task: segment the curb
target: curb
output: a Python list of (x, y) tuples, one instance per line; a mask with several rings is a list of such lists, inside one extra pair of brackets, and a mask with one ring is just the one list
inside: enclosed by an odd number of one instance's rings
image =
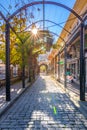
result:
[(6, 104), (7, 105), (3, 107), (1, 111), (0, 109), (0, 119), (8, 110), (20, 97), (20, 95), (21, 97), (23, 93), (30, 87), (31, 87), (31, 85), (35, 82), (37, 78), (36, 79), (29, 84), (29, 82), (26, 86), (16, 97)]

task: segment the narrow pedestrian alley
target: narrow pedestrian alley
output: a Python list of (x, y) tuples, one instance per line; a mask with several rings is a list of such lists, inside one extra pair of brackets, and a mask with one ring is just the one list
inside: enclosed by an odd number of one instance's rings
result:
[(50, 79), (52, 78), (48, 76), (40, 76), (31, 87), (28, 88), (27, 91), (25, 91), (10, 109), (1, 117), (0, 122), (0, 130), (87, 130), (87, 120), (82, 113), (80, 113), (79, 109), (74, 106), (74, 105), (65, 92), (61, 87), (56, 84), (54, 80)]

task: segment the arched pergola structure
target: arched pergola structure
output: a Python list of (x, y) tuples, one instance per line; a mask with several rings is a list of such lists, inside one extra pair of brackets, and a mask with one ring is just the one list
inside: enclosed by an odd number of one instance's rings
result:
[[(64, 28), (59, 24), (47, 19), (44, 20), (44, 21), (52, 23), (59, 27), (63, 29), (70, 34), (71, 34), (68, 30)], [(20, 32), (22, 32), (26, 30), (32, 26), (32, 24), (28, 25), (25, 29)], [(35, 24), (40, 22), (43, 22), (43, 20), (39, 20), (32, 23)]]
[(32, 2), (28, 4), (26, 4), (22, 7), (17, 10), (10, 16), (9, 15), (8, 21), (12, 19), (16, 14), (25, 9), (31, 6), (41, 4), (48, 4), (52, 5), (59, 6), (69, 11), (75, 15), (81, 22), (82, 20), (82, 19), (74, 10), (63, 4), (57, 2), (49, 1), (43, 1), (45, 2), (41, 1), (35, 1), (37, 2)]
[(81, 40), (80, 45), (80, 100), (83, 100), (84, 102), (85, 98), (85, 70), (84, 63), (85, 65), (84, 56), (84, 23), (82, 19), (74, 10), (63, 4), (57, 2), (49, 1), (35, 1), (37, 2), (32, 2), (28, 4), (25, 5), (17, 10), (10, 16), (8, 17), (10, 18), (5, 18), (3, 14), (0, 12), (1, 17), (5, 20), (6, 24), (6, 32), (5, 30), (6, 34), (6, 90), (7, 94), (6, 99), (8, 102), (10, 99), (10, 95), (9, 97), (10, 93), (10, 46), (9, 48), (10, 44), (10, 25), (9, 23), (12, 18), (21, 11), (31, 6), (35, 5), (44, 4), (48, 4), (62, 7), (63, 8), (74, 14), (81, 22), (81, 38), (80, 42)]

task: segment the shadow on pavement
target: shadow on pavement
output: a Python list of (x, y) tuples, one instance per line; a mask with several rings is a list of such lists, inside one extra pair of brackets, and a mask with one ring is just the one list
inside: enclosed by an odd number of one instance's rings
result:
[(4, 129), (15, 130), (13, 129), (20, 130), (27, 130), (28, 127), (31, 130), (53, 130), (56, 128), (62, 128), (67, 130), (69, 128), (73, 128), (86, 130), (87, 128), (84, 121), (86, 120), (84, 116), (80, 112), (77, 107), (75, 107), (71, 100), (69, 98), (66, 94), (66, 93), (61, 91), (61, 88), (59, 88), (55, 87), (54, 82), (49, 79), (51, 78), (45, 78), (42, 76), (37, 79), (37, 80), (15, 103), (7, 112), (1, 119), (0, 124), (0, 128)]
[[(72, 92), (76, 94), (80, 100), (80, 86), (78, 84), (74, 83), (67, 83), (67, 89)], [(87, 86), (85, 89), (85, 99), (87, 102)]]

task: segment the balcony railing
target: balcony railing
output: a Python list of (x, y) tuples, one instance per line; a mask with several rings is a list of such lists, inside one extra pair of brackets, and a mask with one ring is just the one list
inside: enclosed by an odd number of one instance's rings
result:
[[(74, 35), (78, 35), (77, 34), (80, 30), (80, 22), (78, 21), (77, 25), (75, 25), (71, 32), (71, 34), (69, 34), (67, 40), (68, 42), (66, 43), (70, 43), (71, 40), (72, 42), (72, 39), (76, 36)], [(86, 27), (87, 23), (87, 13), (86, 11), (83, 15), (83, 19)]]

